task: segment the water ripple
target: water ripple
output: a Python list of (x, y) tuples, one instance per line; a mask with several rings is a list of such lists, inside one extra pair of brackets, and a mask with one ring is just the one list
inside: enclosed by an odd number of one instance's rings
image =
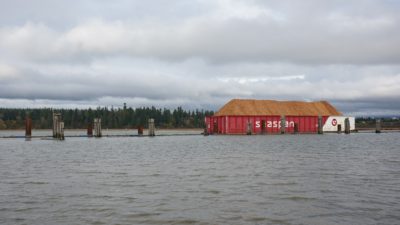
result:
[(218, 224), (356, 224), (399, 224), (400, 194), (400, 133), (382, 135), (364, 134), (346, 135), (222, 136), (195, 136), (140, 138), (104, 138), (98, 139), (70, 138), (63, 142), (50, 142), (46, 140), (34, 139), (28, 142), (17, 139), (0, 140), (0, 224)]

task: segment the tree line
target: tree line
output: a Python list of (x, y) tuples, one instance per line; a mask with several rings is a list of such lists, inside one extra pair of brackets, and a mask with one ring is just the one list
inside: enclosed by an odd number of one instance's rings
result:
[(400, 121), (399, 117), (359, 117), (355, 119), (356, 127), (361, 129), (364, 128), (375, 128), (376, 124), (376, 119), (380, 119), (382, 128), (400, 128)]
[(185, 110), (181, 107), (174, 109), (147, 107), (135, 108), (127, 107), (125, 103), (123, 108), (117, 108), (99, 107), (95, 109), (62, 109), (42, 108), (30, 109), (8, 108), (0, 108), (0, 129), (24, 129), (25, 125), (25, 118), (28, 117), (32, 119), (32, 124), (34, 129), (52, 129), (52, 118), (53, 112), (61, 113), (64, 124), (66, 129), (86, 129), (88, 125), (93, 123), (93, 119), (98, 117), (102, 119), (102, 127), (111, 129), (136, 128), (140, 126), (147, 127), (147, 122), (149, 118), (154, 118), (156, 127), (163, 128), (202, 128), (205, 126), (204, 117), (213, 115), (213, 111), (197, 110)]

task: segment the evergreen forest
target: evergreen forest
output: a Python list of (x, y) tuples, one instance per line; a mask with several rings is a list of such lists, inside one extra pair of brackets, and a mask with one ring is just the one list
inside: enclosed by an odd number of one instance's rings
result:
[(86, 129), (88, 125), (93, 123), (93, 119), (98, 117), (102, 119), (102, 127), (106, 129), (115, 129), (136, 128), (140, 126), (147, 127), (147, 122), (149, 118), (154, 118), (156, 127), (161, 128), (202, 128), (205, 126), (204, 119), (207, 116), (213, 115), (213, 111), (195, 110), (185, 110), (181, 107), (171, 110), (172, 109), (149, 107), (135, 108), (127, 107), (125, 103), (123, 108), (117, 108), (99, 107), (95, 109), (63, 109), (41, 108), (31, 109), (9, 108), (0, 108), (0, 129), (24, 129), (25, 125), (25, 118), (29, 116), (32, 120), (33, 129), (52, 129), (52, 116), (53, 112), (61, 113), (66, 129)]

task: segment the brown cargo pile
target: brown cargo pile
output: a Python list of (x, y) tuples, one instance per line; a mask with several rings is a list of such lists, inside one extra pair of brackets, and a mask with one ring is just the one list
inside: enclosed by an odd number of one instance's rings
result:
[(256, 116), (267, 115), (271, 116), (275, 115), (278, 116), (282, 115), (291, 116), (339, 116), (343, 115), (332, 106), (332, 105), (325, 101), (312, 102), (290, 101), (261, 100), (247, 99), (233, 99), (222, 107), (215, 115), (216, 116), (240, 115), (245, 116)]

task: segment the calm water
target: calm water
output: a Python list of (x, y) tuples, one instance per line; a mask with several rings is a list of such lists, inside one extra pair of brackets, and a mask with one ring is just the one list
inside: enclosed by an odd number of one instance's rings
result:
[(193, 136), (125, 138), (71, 138), (61, 141), (35, 139), (28, 141), (21, 139), (0, 139), (0, 224), (364, 224), (400, 224), (400, 133), (383, 134), (324, 135), (248, 136)]

